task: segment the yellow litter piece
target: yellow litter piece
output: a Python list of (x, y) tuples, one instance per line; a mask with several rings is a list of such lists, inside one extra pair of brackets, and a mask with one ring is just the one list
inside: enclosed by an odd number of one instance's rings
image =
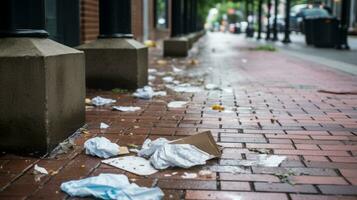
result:
[(211, 107), (213, 111), (214, 110), (223, 111), (225, 109), (224, 106), (223, 106), (216, 104)]
[(162, 65), (166, 65), (167, 63), (167, 61), (165, 60), (157, 60), (157, 64)]
[(195, 65), (199, 64), (199, 61), (196, 59), (192, 59), (188, 61), (188, 64)]
[(87, 98), (85, 100), (85, 104), (90, 105), (92, 104), (91, 99)]
[(157, 46), (155, 41), (149, 40), (148, 40), (144, 42), (145, 46), (150, 47), (156, 47)]

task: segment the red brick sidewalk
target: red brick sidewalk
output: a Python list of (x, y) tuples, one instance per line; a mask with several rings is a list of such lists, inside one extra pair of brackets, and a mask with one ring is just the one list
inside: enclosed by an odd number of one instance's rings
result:
[[(97, 95), (118, 99), (116, 105), (133, 105), (143, 107), (141, 111), (133, 113), (123, 113), (112, 111), (110, 107), (87, 109), (88, 134), (77, 136), (75, 149), (54, 159), (47, 158), (41, 159), (22, 157), (6, 154), (0, 157), (0, 199), (67, 199), (67, 195), (60, 191), (59, 185), (65, 181), (106, 173), (122, 173), (127, 175), (140, 186), (151, 186), (157, 184), (165, 193), (165, 199), (275, 199), (303, 200), (308, 199), (357, 199), (357, 95), (336, 95), (316, 92), (320, 89), (340, 91), (357, 91), (357, 78), (349, 75), (334, 71), (319, 65), (292, 58), (278, 52), (250, 51), (250, 46), (244, 38), (226, 34), (209, 34), (196, 45), (192, 55), (200, 61), (198, 65), (189, 64), (189, 59), (169, 59), (167, 64), (158, 64), (160, 50), (151, 50), (151, 67), (164, 72), (172, 71), (171, 65), (184, 70), (193, 77), (181, 76), (176, 77), (179, 81), (199, 82), (201, 77), (207, 83), (214, 83), (224, 87), (232, 87), (235, 92), (217, 91), (205, 91), (193, 94), (188, 93), (180, 94), (170, 91), (168, 96), (145, 100), (134, 99), (128, 94), (116, 94), (110, 91), (89, 91), (87, 97), (93, 97)], [(85, 155), (83, 149), (83, 142), (92, 136), (101, 135), (120, 145), (134, 144), (141, 145), (146, 138), (164, 137), (173, 139), (186, 136), (204, 130), (211, 130), (220, 145), (224, 147), (222, 158), (207, 162), (207, 166), (195, 167), (191, 169), (172, 169), (163, 171), (148, 177), (140, 177), (100, 163), (101, 159)], [(289, 158), (278, 167), (244, 167), (238, 165), (240, 159), (255, 160), (259, 153), (256, 149), (278, 155), (285, 155)], [(216, 166), (217, 173), (209, 178), (182, 179), (181, 175), (185, 172), (196, 172), (209, 166)], [(33, 173), (33, 167), (36, 163), (50, 171), (50, 175), (36, 182)], [(168, 109), (166, 105), (170, 100), (189, 100), (187, 107), (178, 109)], [(232, 112), (220, 112), (211, 110), (212, 104), (221, 104), (227, 108), (234, 108)], [(162, 80), (157, 76), (154, 86), (159, 89), (163, 89)], [(104, 131), (99, 129), (100, 121), (109, 124), (110, 128)], [(164, 175), (173, 172), (179, 173), (169, 177)]]

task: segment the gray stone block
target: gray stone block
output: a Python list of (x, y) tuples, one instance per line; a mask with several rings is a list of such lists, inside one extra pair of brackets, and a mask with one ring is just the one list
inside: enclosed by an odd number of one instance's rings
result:
[(82, 45), (76, 48), (85, 52), (86, 64), (86, 79), (87, 87), (91, 88), (108, 89), (118, 88), (135, 89), (147, 85), (148, 81), (148, 48), (142, 44), (132, 39), (108, 38), (103, 38), (87, 44)]
[(0, 114), (0, 150), (19, 153), (34, 153), (43, 154), (51, 151), (52, 149), (82, 126), (85, 122), (85, 107), (84, 103), (85, 95), (85, 77), (84, 56), (82, 52), (65, 46), (48, 39), (32, 38), (4, 38), (0, 40)]
[(188, 55), (189, 47), (189, 43), (188, 39), (184, 37), (179, 37), (181, 38), (173, 38), (167, 39), (163, 41), (164, 53), (164, 57), (185, 57)]

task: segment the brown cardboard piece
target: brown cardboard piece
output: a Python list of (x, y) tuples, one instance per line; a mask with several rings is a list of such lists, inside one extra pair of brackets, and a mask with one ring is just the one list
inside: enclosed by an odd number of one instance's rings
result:
[(128, 147), (124, 146), (120, 146), (119, 149), (119, 155), (126, 155), (130, 153)]
[(169, 143), (176, 144), (189, 144), (193, 145), (203, 151), (215, 157), (220, 157), (222, 153), (220, 148), (219, 147), (216, 143), (211, 133), (211, 131), (205, 131), (191, 136), (185, 137), (171, 142)]

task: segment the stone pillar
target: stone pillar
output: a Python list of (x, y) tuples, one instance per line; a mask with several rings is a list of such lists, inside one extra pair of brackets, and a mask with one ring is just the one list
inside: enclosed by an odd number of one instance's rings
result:
[(85, 81), (84, 56), (82, 52), (57, 43), (47, 38), (48, 34), (44, 29), (45, 25), (45, 0), (2, 0), (0, 10), (0, 126), (0, 151), (37, 155), (42, 155), (49, 152), (61, 142), (83, 125), (85, 121)]
[(163, 41), (163, 55), (166, 57), (185, 57), (188, 55), (189, 47), (189, 40), (185, 37), (183, 36), (186, 31), (187, 28), (184, 22), (186, 20), (184, 16), (185, 0), (172, 0), (172, 4), (171, 8), (172, 18), (171, 25), (172, 23), (171, 38), (167, 39)]
[(147, 85), (148, 69), (148, 51), (147, 47), (133, 39), (131, 27), (131, 0), (99, 0), (100, 20), (100, 34), (97, 40), (93, 42), (76, 47), (85, 52), (86, 64), (86, 83), (88, 88), (110, 89), (117, 88), (134, 89)]
[(266, 30), (267, 28), (266, 36), (266, 40), (270, 40), (270, 33), (271, 35), (270, 24), (271, 24), (270, 21), (271, 13), (271, 9), (272, 3), (271, 5), (271, 0), (267, 0), (267, 23)]
[(285, 9), (285, 25), (284, 38), (282, 42), (286, 44), (291, 43), (290, 36), (290, 12), (291, 0), (286, 0)]
[(262, 6), (263, 0), (259, 0), (258, 3), (258, 32), (257, 39), (259, 40), (261, 39), (262, 25)]
[(276, 41), (278, 40), (278, 29), (277, 25), (278, 11), (279, 0), (274, 0), (274, 15), (273, 30), (273, 39), (271, 40)]

